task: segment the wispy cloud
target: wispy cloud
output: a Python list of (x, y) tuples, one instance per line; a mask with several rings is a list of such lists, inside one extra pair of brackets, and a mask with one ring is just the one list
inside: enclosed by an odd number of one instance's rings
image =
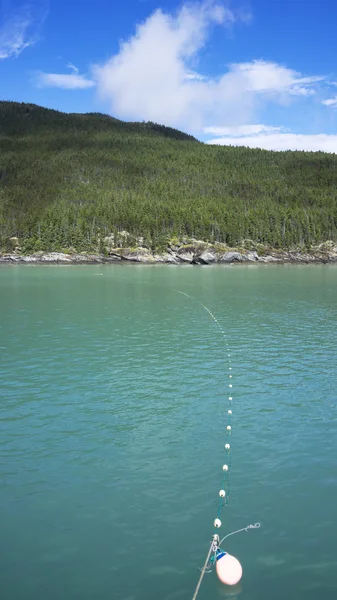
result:
[(271, 126), (260, 124), (248, 124), (246, 125), (241, 125), (234, 127), (216, 127), (216, 126), (204, 128), (204, 133), (209, 134), (223, 136), (233, 136), (235, 137), (252, 135), (264, 133), (268, 134), (277, 132), (281, 132), (284, 128)]
[(208, 78), (199, 74), (196, 67), (201, 53), (214, 26), (235, 26), (239, 21), (250, 22), (247, 14), (224, 9), (222, 5), (210, 0), (202, 4), (185, 4), (175, 15), (157, 10), (143, 23), (138, 26), (134, 35), (122, 43), (118, 52), (103, 64), (94, 66), (93, 78), (97, 83), (97, 89), (101, 98), (108, 103), (110, 111), (116, 116), (126, 119), (140, 119), (156, 121), (198, 133), (215, 123), (220, 127), (237, 126), (255, 119), (256, 107), (261, 108), (269, 103), (282, 104), (313, 96), (323, 77), (315, 75), (309, 77), (278, 63), (261, 60), (231, 64), (217, 77)]
[(188, 80), (197, 80), (201, 81), (206, 80), (206, 77), (196, 72), (192, 71), (185, 73), (185, 79)]
[(36, 43), (39, 37), (39, 30), (47, 14), (46, 10), (43, 10), (42, 5), (20, 4), (18, 3), (15, 9), (6, 14), (0, 13), (0, 59), (15, 58), (19, 56), (23, 50)]
[(332, 153), (337, 153), (337, 135), (320, 134), (312, 135), (285, 133), (278, 133), (232, 137), (226, 137), (216, 138), (208, 141), (207, 144), (220, 145), (243, 146), (270, 150), (277, 150), (281, 151), (292, 150), (317, 151), (322, 151)]
[(322, 104), (329, 107), (336, 108), (337, 108), (337, 96), (330, 98), (322, 101)]
[(67, 65), (67, 67), (75, 73), (77, 74), (79, 73), (79, 69), (74, 65), (70, 62)]
[(91, 88), (95, 86), (95, 82), (84, 75), (79, 74), (78, 70), (75, 66), (70, 67), (76, 70), (73, 73), (69, 74), (45, 73), (43, 72), (38, 73), (36, 77), (36, 83), (37, 87), (52, 87), (70, 90), (82, 89), (86, 89)]
[(312, 85), (325, 79), (321, 76), (304, 77), (299, 73), (291, 69), (273, 62), (261, 60), (255, 60), (251, 62), (235, 64), (231, 65), (231, 71), (240, 75), (246, 79), (246, 86), (248, 91), (259, 93), (285, 93), (296, 96), (296, 95), (303, 96), (313, 95), (315, 91)]

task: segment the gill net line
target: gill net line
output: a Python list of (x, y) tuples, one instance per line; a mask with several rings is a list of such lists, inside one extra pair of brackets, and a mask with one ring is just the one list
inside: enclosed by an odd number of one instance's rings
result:
[[(225, 331), (213, 313), (206, 305), (196, 298), (176, 288), (175, 291), (199, 304), (210, 316), (218, 328), (226, 344), (228, 364), (228, 391), (227, 420), (226, 431), (227, 439), (224, 447), (226, 455), (225, 462), (222, 467), (223, 475), (222, 486), (219, 492), (219, 501), (217, 513), (217, 517), (214, 521), (214, 526), (215, 530), (221, 527), (222, 523), (220, 518), (222, 509), (228, 504), (230, 493), (230, 475), (232, 463), (231, 460), (231, 447), (229, 440), (232, 430), (232, 413), (233, 391), (231, 357), (229, 346)], [(238, 533), (260, 528), (260, 523), (254, 523), (226, 535), (220, 540), (218, 534), (214, 532), (211, 543), (203, 566), (201, 572), (192, 600), (196, 600), (205, 573), (211, 572), (211, 567), (216, 561), (216, 555), (223, 541), (229, 537)], [(213, 558), (210, 557), (213, 552)]]

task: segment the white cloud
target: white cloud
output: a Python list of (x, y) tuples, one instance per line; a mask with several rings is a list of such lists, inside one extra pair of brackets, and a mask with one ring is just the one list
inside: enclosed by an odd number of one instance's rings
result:
[(277, 134), (234, 137), (225, 137), (209, 140), (207, 144), (242, 146), (254, 148), (259, 148), (269, 150), (293, 150), (322, 151), (332, 153), (337, 153), (337, 135), (320, 134), (314, 135), (310, 135), (287, 133), (275, 133)]
[(38, 72), (36, 75), (35, 82), (38, 87), (53, 87), (70, 90), (91, 88), (95, 86), (95, 82), (79, 72), (79, 70), (73, 63), (69, 62), (67, 66), (72, 72), (71, 74)]
[(335, 97), (327, 99), (322, 101), (322, 104), (329, 107), (337, 108), (337, 96), (335, 96)]
[(67, 65), (67, 67), (75, 73), (77, 74), (79, 73), (79, 69), (74, 65), (70, 62)]
[(137, 27), (135, 35), (121, 44), (119, 52), (102, 65), (96, 65), (93, 70), (93, 78), (97, 83), (98, 95), (108, 103), (110, 112), (119, 118), (137, 120), (150, 120), (182, 128), (189, 131), (199, 132), (215, 123), (221, 126), (237, 126), (253, 119), (257, 104), (271, 102), (280, 103), (315, 94), (315, 84), (323, 77), (303, 77), (300, 73), (276, 63), (261, 60), (229, 65), (225, 72), (216, 77), (208, 78), (199, 75), (196, 69), (200, 53), (205, 46), (212, 27), (216, 25), (232, 26), (239, 20), (248, 22), (248, 14), (227, 10), (211, 1), (201, 4), (185, 4), (178, 13), (173, 15), (157, 10), (143, 23)]
[(252, 124), (250, 125), (241, 125), (234, 127), (229, 126), (227, 127), (219, 127), (213, 126), (204, 128), (204, 133), (209, 134), (223, 136), (239, 136), (252, 135), (257, 134), (264, 133), (268, 134), (282, 131), (283, 128), (279, 127), (270, 126), (261, 124)]
[(293, 70), (273, 62), (257, 60), (247, 63), (232, 64), (231, 69), (234, 73), (239, 74), (245, 78), (248, 91), (263, 93), (276, 93), (285, 92), (294, 95), (311, 95), (315, 93), (312, 84), (325, 79), (319, 76), (307, 77), (301, 77), (299, 73)]
[(16, 10), (8, 15), (2, 17), (0, 23), (0, 59), (15, 58), (19, 56), (23, 50), (32, 45), (38, 40), (38, 30), (47, 14), (39, 10), (37, 5), (33, 6), (28, 4), (23, 4), (25, 5), (17, 6)]
[(69, 74), (64, 74), (44, 73), (42, 72), (37, 74), (36, 82), (38, 87), (53, 87), (70, 90), (81, 89), (85, 89), (90, 88), (95, 86), (95, 82), (76, 72)]
[(186, 80), (197, 80), (202, 81), (206, 79), (206, 77), (196, 72), (192, 71), (188, 72), (186, 72), (184, 77), (185, 77)]
[(189, 125), (198, 126), (203, 105), (210, 103), (208, 82), (204, 82), (191, 68), (200, 49), (204, 46), (209, 29), (213, 24), (234, 23), (235, 14), (217, 4), (208, 3), (203, 5), (194, 5), (184, 6), (175, 17), (164, 13), (160, 10), (155, 11), (142, 25), (138, 26), (135, 36), (121, 45), (120, 52), (103, 65), (95, 67), (94, 74), (100, 95), (109, 101), (112, 113), (125, 118), (136, 118), (183, 125), (188, 118)]

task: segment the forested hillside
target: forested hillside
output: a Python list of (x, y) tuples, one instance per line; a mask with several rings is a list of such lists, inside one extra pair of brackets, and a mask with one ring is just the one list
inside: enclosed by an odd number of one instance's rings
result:
[(124, 230), (135, 236), (142, 236), (149, 247), (161, 249), (172, 238), (192, 237), (212, 242), (218, 241), (233, 247), (246, 238), (278, 248), (314, 244), (330, 239), (337, 240), (337, 155), (305, 152), (273, 152), (244, 148), (208, 146), (179, 131), (152, 123), (125, 123), (111, 117), (99, 114), (65, 114), (31, 105), (5, 102), (0, 102), (0, 249), (7, 250), (12, 236), (18, 237), (23, 252), (74, 248), (78, 250), (102, 250), (104, 236)]

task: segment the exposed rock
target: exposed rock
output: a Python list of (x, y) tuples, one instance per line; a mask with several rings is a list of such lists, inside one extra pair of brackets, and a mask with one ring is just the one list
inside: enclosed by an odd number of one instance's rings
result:
[(129, 254), (127, 253), (132, 252), (132, 249), (130, 248), (123, 248), (118, 247), (111, 249), (111, 250), (108, 255), (112, 257), (119, 258), (123, 258), (124, 254)]
[(20, 257), (21, 260), (26, 263), (33, 263), (40, 262), (40, 257), (38, 257), (33, 255), (30, 255), (26, 256)]
[(205, 265), (214, 263), (217, 259), (217, 256), (215, 251), (211, 251), (210, 249), (203, 251), (200, 255), (195, 256), (192, 262), (194, 264), (203, 264)]
[(159, 254), (155, 254), (153, 255), (156, 262), (161, 263), (175, 264), (179, 264), (179, 260), (170, 252), (166, 252), (168, 253)]
[(337, 261), (337, 244), (331, 251), (327, 252), (327, 254), (329, 258), (330, 261)]
[(101, 263), (106, 262), (106, 258), (103, 256), (99, 254), (94, 254), (80, 253), (82, 254), (78, 254), (72, 255), (73, 256), (68, 255), (70, 259), (71, 262), (82, 263)]
[(109, 251), (108, 257), (105, 257), (105, 261), (107, 262), (114, 261), (121, 261), (122, 259), (122, 258), (121, 254), (114, 252), (116, 251), (111, 251), (110, 253)]
[[(282, 262), (282, 260), (281, 258), (270, 255), (266, 255), (266, 256), (259, 257), (259, 262), (267, 263), (274, 262)], [(285, 262), (284, 259), (283, 262)]]
[(295, 252), (289, 252), (289, 257), (292, 262), (302, 262), (306, 263), (321, 262), (326, 262), (326, 258), (321, 258), (317, 256), (305, 253)]
[[(280, 264), (289, 263), (316, 264), (337, 263), (337, 244), (331, 240), (312, 248), (308, 251), (298, 249), (286, 250), (277, 250), (256, 243), (256, 249), (231, 249), (218, 242), (211, 244), (198, 240), (184, 239), (184, 244), (175, 239), (173, 244), (169, 244), (167, 250), (161, 253), (154, 253), (148, 248), (140, 244), (144, 242), (143, 238), (138, 238), (139, 245), (135, 247), (111, 247), (107, 256), (100, 254), (91, 254), (86, 252), (76, 253), (74, 249), (71, 253), (63, 252), (37, 252), (31, 255), (21, 255), (16, 249), (10, 253), (0, 255), (0, 263), (33, 264), (87, 264), (106, 263), (120, 261), (127, 261), (137, 263), (147, 263), (152, 264), (157, 263), (178, 264), (185, 263), (189, 264), (206, 265), (217, 263), (226, 263), (232, 265), (236, 263), (276, 263)], [(104, 243), (109, 240), (111, 244), (115, 243), (114, 235), (105, 238)], [(121, 232), (125, 239), (129, 232)], [(17, 238), (13, 238), (13, 243), (17, 241)]]
[(246, 260), (250, 262), (255, 262), (261, 259), (256, 251), (250, 251), (243, 255), (243, 260)]
[(139, 248), (139, 247), (134, 249), (122, 252), (121, 257), (122, 259), (135, 262), (148, 263), (153, 263), (157, 262), (153, 254), (148, 249), (144, 248)]
[(56, 252), (52, 252), (50, 253), (44, 254), (38, 259), (42, 262), (71, 262), (72, 258), (71, 256), (63, 253)]
[(46, 253), (38, 252), (31, 255), (24, 255), (8, 254), (0, 256), (0, 263), (17, 263), (30, 264), (34, 263), (39, 264), (43, 263), (54, 264), (60, 263), (63, 264), (81, 264), (86, 263), (91, 264), (107, 262), (112, 262), (119, 259), (115, 258), (107, 258), (102, 255), (90, 254), (84, 253), (71, 255), (57, 252)]
[(318, 245), (318, 246), (314, 248), (315, 254), (326, 259), (326, 262), (336, 262), (337, 260), (337, 244), (330, 240), (325, 242)]
[(237, 262), (241, 262), (243, 261), (243, 257), (241, 253), (237, 252), (225, 252), (220, 254), (218, 261), (219, 262), (225, 263), (229, 263), (237, 261)]
[(191, 263), (193, 261), (195, 250), (194, 252), (194, 248), (188, 247), (183, 247), (178, 249), (176, 253), (176, 257), (178, 258), (179, 262)]
[(174, 253), (178, 252), (179, 248), (180, 248), (179, 245), (175, 244), (169, 243), (167, 251), (170, 253)]
[(334, 241), (330, 240), (327, 241), (322, 243), (318, 245), (315, 249), (316, 249), (322, 252), (337, 252), (337, 245)]
[(0, 262), (8, 263), (15, 262), (20, 262), (20, 256), (13, 254), (7, 254), (0, 256)]

